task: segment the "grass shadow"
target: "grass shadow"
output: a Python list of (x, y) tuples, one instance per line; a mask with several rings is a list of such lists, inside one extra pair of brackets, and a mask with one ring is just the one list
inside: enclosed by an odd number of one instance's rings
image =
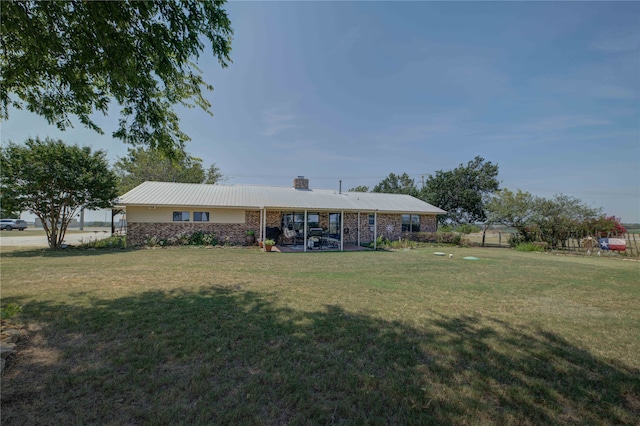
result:
[[(303, 312), (278, 306), (277, 295), (266, 296), (236, 287), (208, 287), (196, 292), (155, 291), (113, 300), (92, 299), (87, 305), (29, 303), (25, 308), (25, 320), (34, 325), (32, 335), (3, 379), (2, 394), (3, 425), (80, 423), (115, 424), (434, 424), (634, 424), (640, 416), (640, 371), (595, 357), (549, 331), (517, 328), (493, 318), (473, 316), (448, 317), (437, 316), (418, 327), (348, 312), (335, 305), (318, 312)], [(25, 304), (20, 299), (5, 301)]]

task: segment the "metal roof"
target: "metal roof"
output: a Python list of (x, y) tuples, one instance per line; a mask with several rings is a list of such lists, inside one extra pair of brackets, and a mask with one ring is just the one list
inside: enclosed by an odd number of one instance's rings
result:
[(147, 181), (118, 198), (117, 206), (171, 206), (225, 208), (300, 210), (323, 210), (370, 211), (402, 213), (443, 214), (447, 212), (409, 195), (362, 192), (338, 192), (333, 190), (317, 189), (295, 189), (291, 187), (279, 187), (252, 185), (237, 185), (199, 184)]

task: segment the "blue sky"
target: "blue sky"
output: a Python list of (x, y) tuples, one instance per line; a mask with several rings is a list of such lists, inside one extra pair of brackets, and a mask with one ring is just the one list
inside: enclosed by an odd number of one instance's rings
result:
[[(420, 182), (421, 176), (452, 169), (478, 155), (499, 165), (501, 186), (551, 198), (556, 193), (574, 196), (628, 222), (640, 222), (640, 3), (618, 2), (231, 2), (227, 7), (235, 31), (231, 66), (222, 70), (213, 59), (202, 57), (199, 64), (215, 90), (207, 96), (213, 105), (213, 118), (199, 110), (180, 110), (183, 130), (192, 137), (187, 151), (203, 159), (206, 165), (215, 162), (232, 183), (290, 186), (295, 175), (308, 176), (312, 188), (337, 188), (341, 178), (344, 190), (361, 184), (372, 187), (391, 173), (407, 173)], [(29, 113), (12, 110), (9, 121), (2, 123), (2, 141), (49, 136), (107, 151), (111, 161), (126, 154), (127, 146), (107, 136), (100, 136), (80, 127), (62, 133)], [(117, 125), (116, 113), (97, 120), (109, 134)]]

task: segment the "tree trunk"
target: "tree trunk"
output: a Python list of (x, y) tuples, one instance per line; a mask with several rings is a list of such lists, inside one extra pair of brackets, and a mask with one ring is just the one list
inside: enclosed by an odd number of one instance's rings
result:
[(485, 247), (485, 242), (486, 232), (489, 226), (490, 225), (485, 223), (483, 229), (482, 239), (482, 243), (481, 246), (484, 247)]

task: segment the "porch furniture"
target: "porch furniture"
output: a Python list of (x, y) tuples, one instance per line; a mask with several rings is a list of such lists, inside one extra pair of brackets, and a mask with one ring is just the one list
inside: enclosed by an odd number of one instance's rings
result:
[(290, 243), (294, 245), (297, 245), (299, 241), (303, 239), (294, 229), (285, 228), (282, 235), (282, 239), (286, 240), (289, 244)]
[(277, 227), (266, 227), (266, 239), (271, 239), (278, 243), (282, 234), (282, 231)]
[(317, 239), (318, 243), (319, 249), (322, 249), (323, 243), (324, 245), (326, 241), (324, 235), (324, 230), (321, 228), (310, 228), (309, 231), (308, 235), (310, 239)]

